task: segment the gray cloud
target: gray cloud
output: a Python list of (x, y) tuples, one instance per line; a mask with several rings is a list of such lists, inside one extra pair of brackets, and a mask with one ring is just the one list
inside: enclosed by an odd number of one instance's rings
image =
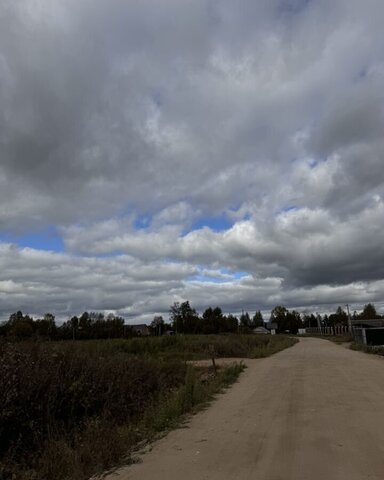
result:
[[(229, 0), (93, 1), (3, 1), (0, 7), (0, 231), (19, 234), (55, 225), (65, 241), (66, 254), (21, 250), (2, 242), (4, 267), (0, 274), (5, 310), (16, 304), (37, 311), (45, 301), (48, 308), (62, 312), (85, 308), (115, 309), (137, 314), (162, 309), (173, 300), (190, 295), (201, 305), (219, 300), (231, 310), (254, 301), (264, 307), (283, 301), (293, 305), (330, 305), (352, 299), (355, 303), (382, 299), (384, 175), (382, 171), (383, 150), (384, 8), (380, 0), (319, 0), (246, 0), (239, 5)], [(213, 271), (247, 272), (252, 280), (238, 279), (204, 285), (190, 279), (200, 270)], [(218, 233), (208, 228), (191, 229), (196, 221), (224, 215), (234, 226)], [(104, 295), (101, 290), (103, 282), (115, 285)], [(145, 218), (147, 223), (138, 229), (136, 219)], [(133, 292), (124, 300), (119, 288)], [(118, 253), (123, 255), (111, 258), (99, 257)]]
[(199, 272), (194, 265), (187, 263), (154, 262), (150, 264), (125, 256), (109, 258), (81, 258), (66, 254), (60, 254), (27, 249), (20, 250), (9, 244), (3, 244), (0, 249), (0, 262), (2, 277), (0, 284), (1, 318), (6, 319), (10, 312), (21, 309), (37, 316), (52, 310), (61, 321), (86, 309), (117, 313), (126, 317), (129, 322), (151, 321), (154, 315), (161, 314), (167, 319), (169, 307), (173, 302), (188, 299), (201, 312), (209, 306), (220, 305), (226, 313), (239, 313), (244, 308), (253, 311), (257, 309), (269, 311), (278, 303), (302, 310), (329, 311), (337, 304), (349, 301), (357, 309), (367, 302), (374, 302), (381, 308), (383, 280), (367, 282), (347, 282), (341, 285), (284, 286), (281, 278), (270, 276), (259, 277), (253, 273), (238, 279), (229, 273), (201, 270), (201, 274), (212, 277), (212, 281), (203, 281), (192, 278)]

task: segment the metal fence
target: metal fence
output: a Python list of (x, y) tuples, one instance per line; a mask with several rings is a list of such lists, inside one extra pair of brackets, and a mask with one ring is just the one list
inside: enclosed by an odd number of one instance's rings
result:
[(334, 336), (343, 336), (348, 335), (349, 331), (347, 326), (336, 326), (334, 327), (315, 327), (307, 328), (305, 329), (307, 334), (313, 335)]
[(359, 344), (370, 345), (374, 345), (376, 346), (384, 344), (384, 319), (357, 319), (352, 321), (352, 325), (354, 341)]

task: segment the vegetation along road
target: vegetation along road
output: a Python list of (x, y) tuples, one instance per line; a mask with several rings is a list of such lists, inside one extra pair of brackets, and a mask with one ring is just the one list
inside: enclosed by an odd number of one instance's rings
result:
[(193, 417), (186, 427), (172, 432), (156, 443), (142, 458), (142, 462), (124, 468), (109, 476), (107, 480), (180, 480), (248, 480), (252, 479), (273, 480), (343, 480), (384, 479), (384, 359), (353, 351), (321, 339), (303, 338), (297, 345), (268, 358), (250, 361), (239, 382), (221, 396), (206, 410)]

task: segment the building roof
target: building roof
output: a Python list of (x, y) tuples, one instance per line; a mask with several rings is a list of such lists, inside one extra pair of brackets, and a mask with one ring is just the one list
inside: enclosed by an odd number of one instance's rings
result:
[(369, 328), (370, 327), (384, 327), (384, 319), (355, 319), (357, 320), (352, 320), (352, 326), (355, 327)]
[(150, 333), (149, 327), (145, 324), (135, 324), (137, 325), (132, 325), (132, 329), (137, 333), (143, 335), (149, 335)]
[(255, 333), (268, 334), (271, 332), (269, 330), (264, 327), (260, 326), (253, 329), (254, 334)]

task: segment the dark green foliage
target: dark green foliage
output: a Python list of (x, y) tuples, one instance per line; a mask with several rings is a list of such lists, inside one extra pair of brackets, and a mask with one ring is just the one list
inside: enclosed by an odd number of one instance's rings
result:
[(313, 313), (311, 314), (304, 314), (302, 318), (304, 328), (311, 328), (318, 327), (318, 323), (317, 318)]
[(366, 319), (366, 320), (379, 318), (381, 317), (377, 315), (376, 309), (374, 305), (370, 303), (366, 304), (368, 305), (365, 305), (363, 310), (358, 316), (359, 319)]
[(166, 331), (166, 325), (164, 321), (162, 316), (155, 316), (153, 320), (150, 325), (150, 327), (152, 335), (159, 336), (163, 335)]
[(288, 333), (297, 334), (299, 328), (301, 328), (303, 324), (299, 313), (295, 311), (288, 311), (285, 307), (281, 306), (275, 306), (271, 313), (270, 321), (276, 323), (278, 326), (278, 333)]
[(181, 304), (177, 302), (173, 304), (170, 308), (170, 320), (173, 326), (173, 328), (177, 333), (192, 334), (198, 333), (200, 329), (200, 320), (198, 315), (195, 309), (190, 306), (189, 301), (186, 301)]
[(361, 351), (366, 353), (384, 356), (384, 346), (375, 346), (365, 345), (354, 343), (352, 343), (350, 347), (353, 350)]
[(252, 324), (253, 328), (258, 328), (256, 327), (264, 326), (264, 321), (262, 313), (260, 311), (256, 311), (252, 319)]
[(242, 333), (249, 333), (251, 330), (253, 326), (248, 312), (243, 312), (241, 316), (240, 317), (240, 329)]
[(206, 334), (216, 334), (226, 332), (237, 332), (237, 321), (238, 320), (234, 321), (234, 316), (229, 319), (223, 315), (221, 308), (217, 307), (213, 309), (209, 306), (204, 312), (202, 316), (201, 327), (200, 326), (201, 333)]
[(238, 330), (238, 319), (234, 316), (230, 314), (225, 317), (224, 316), (226, 327), (225, 331), (231, 333), (236, 333)]
[(208, 307), (204, 312), (201, 318), (199, 317), (195, 309), (191, 307), (188, 301), (181, 303), (174, 303), (170, 308), (170, 320), (176, 333), (191, 334), (208, 334), (231, 333), (236, 333), (238, 330), (238, 319), (232, 315), (224, 316), (220, 307)]
[(348, 316), (346, 312), (339, 306), (336, 311), (336, 313), (330, 315), (325, 323), (325, 326), (329, 326), (332, 327), (336, 325), (340, 325), (347, 326), (348, 324)]
[(90, 312), (92, 313), (84, 312), (79, 318), (75, 316), (60, 326), (56, 326), (54, 314), (46, 313), (42, 319), (34, 319), (28, 315), (25, 315), (20, 311), (10, 315), (9, 321), (0, 326), (0, 336), (6, 336), (10, 339), (15, 340), (25, 340), (29, 339), (38, 340), (68, 340), (91, 339), (101, 339), (120, 338), (133, 336), (133, 332), (131, 327), (124, 324), (124, 319), (110, 314), (106, 317), (100, 313)]
[(85, 312), (79, 317), (75, 316), (63, 324), (58, 330), (57, 338), (64, 339), (71, 339), (75, 340), (82, 339), (104, 339), (119, 338), (133, 336), (132, 328), (124, 324), (124, 319), (113, 315), (109, 315), (105, 318), (103, 314), (92, 312), (91, 313)]

